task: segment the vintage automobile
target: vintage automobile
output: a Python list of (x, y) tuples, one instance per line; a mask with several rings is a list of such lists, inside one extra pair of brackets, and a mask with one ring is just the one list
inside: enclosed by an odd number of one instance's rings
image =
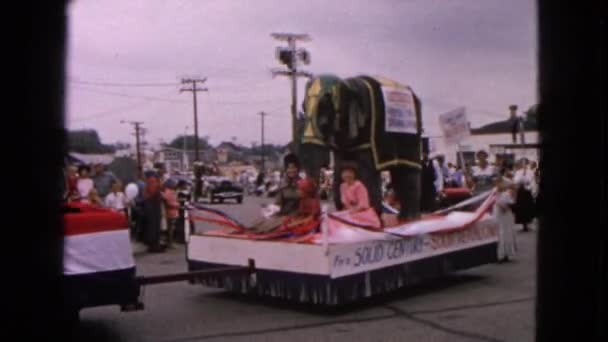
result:
[(209, 176), (211, 177), (204, 177), (203, 196), (208, 198), (211, 203), (217, 202), (222, 203), (227, 199), (234, 199), (239, 204), (243, 202), (244, 191), (242, 187), (237, 183), (225, 177)]

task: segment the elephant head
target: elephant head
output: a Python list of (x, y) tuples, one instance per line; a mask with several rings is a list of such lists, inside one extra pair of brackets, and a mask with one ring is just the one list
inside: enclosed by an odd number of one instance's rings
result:
[(343, 82), (339, 77), (332, 75), (320, 75), (307, 82), (305, 99), (303, 103), (306, 119), (305, 126), (302, 138), (302, 143), (310, 143), (324, 145), (331, 147), (335, 147), (335, 134), (339, 129), (339, 122), (343, 95), (346, 90)]
[(333, 75), (320, 75), (308, 82), (306, 89), (306, 94), (303, 105), (306, 116), (306, 123), (302, 139), (302, 143), (313, 143), (327, 146), (335, 150), (347, 149), (359, 143), (360, 140), (365, 139), (362, 135), (366, 127), (369, 128), (369, 94), (366, 89), (362, 89), (355, 79), (342, 79)]

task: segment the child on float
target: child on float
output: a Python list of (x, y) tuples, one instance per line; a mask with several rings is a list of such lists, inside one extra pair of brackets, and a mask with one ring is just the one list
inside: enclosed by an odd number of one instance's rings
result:
[(87, 203), (100, 208), (104, 207), (104, 203), (100, 196), (99, 195), (97, 189), (93, 188), (91, 188), (86, 199), (81, 202)]
[(105, 201), (105, 207), (117, 212), (121, 212), (126, 214), (126, 210), (127, 200), (125, 195), (122, 191), (122, 184), (117, 180), (112, 182), (111, 188), (111, 192), (106, 196)]

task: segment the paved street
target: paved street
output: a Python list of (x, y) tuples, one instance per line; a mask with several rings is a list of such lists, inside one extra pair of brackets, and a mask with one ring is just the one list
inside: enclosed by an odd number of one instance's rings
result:
[[(451, 275), (444, 279), (337, 310), (330, 310), (228, 294), (223, 291), (190, 285), (186, 282), (147, 286), (144, 297), (145, 311), (122, 314), (118, 307), (105, 307), (82, 310), (81, 341), (291, 341), (508, 341), (521, 342), (532, 341), (534, 336), (534, 311), (536, 232), (524, 233), (518, 235), (518, 259), (512, 263), (487, 265)], [(183, 245), (163, 254), (136, 253), (138, 273), (145, 275), (176, 272), (186, 270)], [(271, 199), (246, 198), (243, 205), (227, 204), (214, 206), (247, 223), (256, 217), (262, 203)]]

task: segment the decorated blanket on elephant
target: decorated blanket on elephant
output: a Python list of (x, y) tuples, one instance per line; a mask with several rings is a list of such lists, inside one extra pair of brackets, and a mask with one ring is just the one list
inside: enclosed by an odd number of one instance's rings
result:
[[(420, 102), (409, 86), (402, 85), (389, 79), (378, 77), (361, 76), (345, 80), (351, 90), (359, 93), (361, 99), (369, 99), (369, 104), (367, 100), (362, 102), (363, 110), (371, 115), (369, 129), (369, 142), (377, 169), (385, 169), (392, 166), (402, 165), (420, 168), (420, 152), (421, 117)], [(365, 107), (369, 105), (369, 110)]]

